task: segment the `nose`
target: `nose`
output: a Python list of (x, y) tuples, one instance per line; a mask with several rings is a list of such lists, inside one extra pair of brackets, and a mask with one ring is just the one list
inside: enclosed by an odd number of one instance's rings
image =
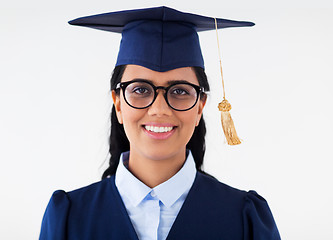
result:
[(157, 96), (155, 100), (152, 105), (148, 108), (148, 113), (149, 115), (162, 116), (169, 116), (172, 114), (172, 110), (168, 105), (164, 97), (164, 90), (159, 89), (158, 91), (157, 89)]

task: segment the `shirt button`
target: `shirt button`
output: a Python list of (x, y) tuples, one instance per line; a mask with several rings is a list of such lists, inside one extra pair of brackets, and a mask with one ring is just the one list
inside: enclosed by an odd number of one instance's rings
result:
[(152, 197), (156, 197), (157, 196), (155, 192), (153, 191), (151, 191), (150, 194)]

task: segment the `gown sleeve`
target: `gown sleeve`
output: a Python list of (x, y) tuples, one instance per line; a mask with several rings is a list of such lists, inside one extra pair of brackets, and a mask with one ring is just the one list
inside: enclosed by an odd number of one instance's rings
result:
[(243, 207), (244, 240), (281, 240), (278, 230), (271, 212), (267, 203), (265, 199), (259, 195), (254, 191), (249, 191), (246, 196), (244, 208)]
[(43, 217), (39, 239), (40, 240), (66, 240), (66, 231), (67, 219), (68, 211), (70, 206), (70, 202), (66, 192), (60, 190), (56, 190), (53, 194), (49, 202)]

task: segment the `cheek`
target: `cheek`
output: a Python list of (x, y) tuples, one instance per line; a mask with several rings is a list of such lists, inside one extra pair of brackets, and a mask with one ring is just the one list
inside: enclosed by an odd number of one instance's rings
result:
[(178, 116), (178, 118), (181, 122), (183, 131), (186, 132), (186, 136), (190, 138), (191, 137), (196, 126), (198, 115), (197, 116), (197, 111), (196, 109), (192, 109), (189, 111), (181, 112)]
[(129, 106), (122, 97), (120, 101), (120, 109), (121, 107), (122, 116), (124, 124), (127, 124), (136, 120), (139, 118), (139, 115), (137, 110)]
[(122, 106), (122, 117), (124, 129), (127, 136), (130, 139), (140, 126), (140, 121), (144, 115), (144, 110), (138, 110), (134, 109), (129, 106), (124, 102), (123, 102), (121, 108)]

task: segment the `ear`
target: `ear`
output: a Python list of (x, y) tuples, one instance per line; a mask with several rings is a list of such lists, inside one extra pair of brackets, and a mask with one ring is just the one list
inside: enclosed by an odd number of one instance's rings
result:
[(199, 98), (199, 106), (197, 118), (196, 126), (198, 126), (202, 115), (205, 104), (206, 104), (207, 96), (208, 95), (204, 94)]
[(121, 110), (120, 101), (120, 94), (116, 94), (115, 90), (112, 90), (112, 97), (115, 108), (118, 121), (121, 124), (123, 124), (122, 114)]

